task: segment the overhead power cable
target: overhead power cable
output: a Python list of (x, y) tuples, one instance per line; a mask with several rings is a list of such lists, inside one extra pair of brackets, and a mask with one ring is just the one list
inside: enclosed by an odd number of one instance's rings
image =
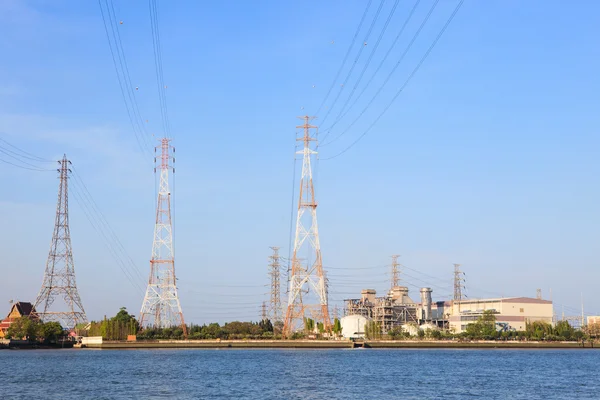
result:
[[(365, 113), (385, 87), (410, 50), (431, 16), (440, 1), (436, 0), (432, 5), (422, 22), (398, 60), (382, 84), (361, 112), (346, 129), (330, 141), (322, 143), (320, 147), (326, 146), (336, 141), (348, 132), (362, 116)], [(327, 134), (331, 133), (331, 127), (327, 133)]]
[[(55, 162), (55, 161), (44, 159), (27, 152), (13, 145), (9, 142), (0, 138), (0, 153), (12, 160), (8, 161), (2, 157), (0, 157), (0, 162), (22, 169), (39, 172), (54, 171), (56, 170), (51, 168), (46, 168), (36, 164), (37, 163), (42, 163)], [(6, 146), (9, 146), (17, 151), (12, 150)]]
[(329, 107), (327, 112), (321, 121), (321, 124), (324, 124), (328, 117), (331, 112), (335, 106), (347, 83), (351, 76), (354, 69), (358, 62), (363, 51), (366, 46), (370, 36), (378, 18), (383, 6), (385, 0), (381, 0), (380, 4), (374, 16), (370, 26), (359, 49), (359, 51), (352, 65), (339, 89), (338, 93), (333, 102)]
[(161, 115), (163, 126), (163, 131), (166, 136), (171, 137), (170, 121), (168, 115), (168, 110), (166, 92), (166, 86), (164, 82), (164, 78), (160, 34), (158, 16), (158, 7), (157, 0), (149, 0), (149, 6), (151, 27), (153, 46), (155, 69), (159, 98)]
[[(57, 160), (50, 160), (39, 157), (27, 152), (12, 144), (4, 139), (0, 138), (0, 141), (4, 143), (4, 145), (0, 144), (0, 148), (4, 149), (4, 150), (21, 158), (37, 162), (49, 162), (53, 163)], [(7, 149), (5, 146), (7, 145), (14, 149), (14, 150)]]
[(143, 294), (144, 290), (140, 284), (144, 280), (139, 270), (125, 249), (122, 243), (104, 215), (99, 208), (81, 177), (73, 167), (73, 178), (71, 188), (74, 196), (92, 227), (101, 237), (110, 254), (131, 284)]
[[(349, 150), (365, 136), (370, 132), (370, 131), (387, 111), (406, 87), (420, 68), (435, 46), (463, 4), (464, 0), (460, 0), (458, 4), (431, 45), (403, 84), (391, 100), (383, 110), (365, 131), (353, 142), (343, 150), (334, 156), (322, 159), (323, 160), (330, 160), (338, 157), (345, 153)], [(354, 121), (348, 129), (355, 124), (358, 119), (363, 115), (366, 110), (372, 103), (379, 92), (379, 90), (371, 101)], [(347, 132), (346, 129), (340, 136)]]
[(399, 39), (402, 35), (413, 16), (420, 3), (420, 0), (416, 0), (415, 4), (413, 6), (388, 50), (383, 58), (365, 85), (359, 94), (354, 100), (352, 104), (334, 121), (332, 125), (322, 130), (326, 133), (325, 134), (321, 141), (324, 142), (327, 137), (331, 131), (354, 107), (365, 92), (369, 87), (375, 77), (379, 72), (385, 62), (394, 49)]
[(369, 66), (372, 59), (374, 55), (377, 50), (382, 39), (395, 12), (400, 0), (395, 0), (395, 2), (375, 43), (367, 60), (364, 65), (362, 70), (351, 91), (345, 102), (341, 108), (336, 118), (337, 121), (345, 110), (346, 107), (352, 98), (366, 71)]
[[(105, 32), (109, 46), (113, 63), (117, 77), (121, 93), (136, 141), (142, 153), (152, 155), (144, 138), (143, 122), (140, 121), (139, 110), (136, 105), (135, 94), (133, 90), (128, 72), (128, 68), (125, 68), (126, 62), (123, 62), (124, 54), (122, 50), (122, 43), (118, 34), (118, 26), (115, 30), (115, 24), (112, 18), (111, 9), (108, 0), (104, 0), (104, 6), (102, 0), (98, 0)], [(104, 9), (106, 6), (106, 16)]]
[(349, 45), (345, 56), (327, 92), (325, 97), (317, 110), (313, 115), (319, 115), (322, 108), (327, 100), (341, 73), (344, 67), (351, 52), (353, 46), (360, 31), (372, 2), (372, 0), (369, 0), (366, 6), (359, 23), (355, 33)]

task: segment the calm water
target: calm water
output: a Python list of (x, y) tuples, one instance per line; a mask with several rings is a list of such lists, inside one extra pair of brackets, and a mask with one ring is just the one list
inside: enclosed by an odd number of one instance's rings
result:
[(600, 351), (588, 350), (382, 350), (364, 349), (330, 350), (139, 350), (121, 351), (99, 350), (62, 350), (0, 351), (1, 380), (0, 399), (29, 399), (36, 398), (79, 399), (85, 398), (104, 399), (222, 398), (245, 399), (463, 399), (483, 397), (493, 399), (600, 399)]

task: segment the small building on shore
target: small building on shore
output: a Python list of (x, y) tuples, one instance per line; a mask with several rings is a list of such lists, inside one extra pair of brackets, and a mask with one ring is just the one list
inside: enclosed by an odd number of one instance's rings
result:
[(15, 302), (12, 306), (7, 316), (4, 320), (0, 321), (0, 339), (4, 338), (8, 329), (13, 322), (17, 319), (23, 317), (28, 317), (37, 318), (34, 306), (28, 302)]

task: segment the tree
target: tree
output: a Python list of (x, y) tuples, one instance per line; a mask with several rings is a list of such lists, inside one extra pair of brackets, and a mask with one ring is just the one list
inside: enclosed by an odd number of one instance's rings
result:
[(305, 316), (304, 320), (305, 330), (309, 332), (314, 332), (315, 325), (315, 321), (313, 319), (307, 318)]
[(335, 334), (339, 334), (342, 332), (342, 328), (340, 320), (337, 318), (335, 318), (334, 321), (333, 327), (333, 331)]
[(317, 324), (317, 328), (319, 332), (319, 333), (323, 334), (325, 331), (324, 324), (322, 322), (318, 322)]
[(365, 325), (365, 336), (369, 339), (376, 339), (381, 338), (382, 331), (381, 326), (380, 324), (375, 321), (368, 321)]
[(63, 336), (64, 336), (65, 332), (59, 322), (48, 322), (39, 325), (38, 332), (38, 336), (42, 337), (47, 341), (56, 340)]
[(496, 318), (493, 310), (485, 310), (475, 323), (468, 324), (466, 330), (466, 336), (472, 339), (495, 339), (498, 335), (496, 328)]
[(264, 319), (259, 322), (259, 326), (262, 330), (263, 333), (268, 332), (273, 332), (274, 330), (274, 329), (273, 325), (269, 319)]
[(575, 330), (569, 323), (568, 321), (564, 320), (563, 321), (559, 321), (556, 325), (554, 329), (554, 333), (560, 338), (558, 339), (567, 340), (571, 340), (574, 334)]
[(549, 323), (541, 321), (535, 321), (531, 323), (527, 322), (526, 325), (526, 334), (528, 339), (537, 340), (544, 340), (548, 336), (552, 335), (552, 327)]
[(32, 319), (26, 316), (24, 317), (16, 318), (11, 324), (7, 330), (6, 337), (10, 339), (13, 338), (19, 340), (24, 338), (27, 340), (36, 340), (39, 329), (40, 322), (36, 319)]

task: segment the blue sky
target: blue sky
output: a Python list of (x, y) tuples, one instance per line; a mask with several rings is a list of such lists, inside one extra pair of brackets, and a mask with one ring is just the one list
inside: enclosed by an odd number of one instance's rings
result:
[[(400, 253), (413, 298), (418, 298), (417, 287), (431, 285), (436, 299), (445, 299), (452, 291), (452, 263), (462, 263), (469, 297), (535, 296), (537, 287), (557, 302), (556, 313), (577, 314), (582, 292), (588, 314), (598, 314), (595, 285), (600, 278), (596, 249), (600, 240), (599, 137), (600, 82), (599, 3), (592, 1), (466, 1), (414, 78), (368, 135), (341, 156), (331, 159), (361, 135), (396, 94), (458, 2), (442, 0), (396, 73), (351, 130), (333, 144), (321, 148), (315, 174), (324, 265), (329, 268), (332, 304), (372, 286), (380, 292), (388, 288), (390, 255)], [(287, 256), (296, 116), (317, 111), (341, 63), (367, 2), (358, 1), (159, 2), (164, 74), (177, 162), (175, 187), (176, 265), (182, 306), (188, 322), (258, 318), (261, 302), (266, 299), (269, 246), (278, 245)], [(0, 5), (0, 137), (40, 157), (55, 159), (66, 153), (139, 270), (145, 284), (151, 248), (155, 201), (152, 162), (139, 151), (120, 92), (97, 2), (3, 0)], [(53, 225), (57, 186), (56, 173), (22, 170), (2, 163), (0, 167), (3, 262), (0, 283), (0, 305), (11, 299), (34, 300), (41, 283)], [(79, 290), (89, 318), (98, 319), (125, 306), (137, 315), (143, 295), (128, 281), (77, 204), (71, 198), (71, 228)], [(113, 0), (133, 85), (139, 88), (135, 95), (149, 132), (162, 135), (147, 2)], [(359, 103), (330, 133), (333, 138), (354, 120), (387, 76), (433, 1), (422, 0), (406, 31)], [(415, 2), (401, 0), (362, 83), (373, 73)], [(395, 2), (387, 0), (359, 61), (339, 99), (344, 102)], [(353, 61), (379, 2), (374, 0), (342, 78)]]

